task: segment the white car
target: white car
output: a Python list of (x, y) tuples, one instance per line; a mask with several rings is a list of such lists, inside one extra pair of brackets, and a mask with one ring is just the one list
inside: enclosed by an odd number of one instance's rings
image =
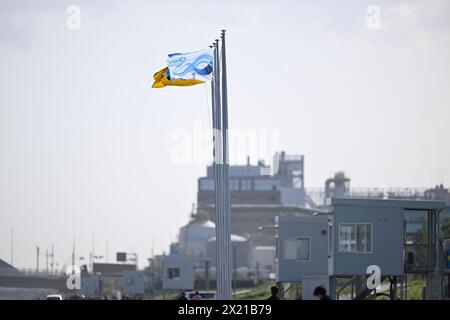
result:
[(58, 294), (50, 294), (46, 296), (46, 300), (63, 300), (63, 299), (62, 295)]

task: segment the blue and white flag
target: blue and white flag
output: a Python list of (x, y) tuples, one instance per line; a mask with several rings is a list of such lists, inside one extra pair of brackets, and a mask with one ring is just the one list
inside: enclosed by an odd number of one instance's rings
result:
[(193, 79), (205, 81), (212, 80), (214, 53), (213, 48), (199, 51), (190, 53), (179, 53), (169, 54), (169, 58), (167, 62), (171, 79), (182, 79), (189, 80)]

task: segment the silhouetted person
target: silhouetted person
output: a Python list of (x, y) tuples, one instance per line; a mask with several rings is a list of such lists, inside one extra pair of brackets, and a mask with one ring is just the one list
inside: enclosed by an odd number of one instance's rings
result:
[(332, 299), (328, 296), (325, 288), (321, 286), (317, 286), (319, 287), (316, 287), (313, 293), (314, 296), (319, 300), (330, 300)]
[(191, 300), (203, 300), (203, 298), (199, 293), (197, 290), (193, 296), (192, 296)]
[(179, 297), (178, 300), (188, 300), (184, 291), (182, 292), (181, 293)]
[(279, 290), (277, 286), (272, 286), (271, 289), (271, 296), (266, 300), (281, 300), (278, 297), (278, 292)]

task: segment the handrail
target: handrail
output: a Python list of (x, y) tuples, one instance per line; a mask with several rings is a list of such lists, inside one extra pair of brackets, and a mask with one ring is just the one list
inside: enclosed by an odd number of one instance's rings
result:
[(353, 300), (353, 285), (356, 278), (356, 276), (352, 276), (349, 281), (344, 284), (341, 288), (336, 291), (336, 299), (339, 300), (339, 296), (341, 292), (351, 284), (352, 286), (352, 294), (351, 292), (352, 297), (351, 297)]

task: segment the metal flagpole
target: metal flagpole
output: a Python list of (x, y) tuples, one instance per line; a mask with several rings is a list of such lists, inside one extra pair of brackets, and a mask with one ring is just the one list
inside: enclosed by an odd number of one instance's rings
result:
[(223, 213), (224, 231), (223, 247), (225, 260), (224, 258), (225, 273), (226, 299), (231, 299), (232, 282), (231, 275), (231, 216), (229, 190), (229, 167), (228, 144), (228, 111), (227, 88), (226, 59), (225, 34), (225, 30), (222, 30), (221, 39), (222, 41), (221, 54), (222, 62), (221, 69), (222, 101), (222, 133), (223, 155), (223, 195), (224, 209)]
[(218, 54), (217, 41), (213, 43), (214, 51), (214, 60), (213, 62), (214, 66), (213, 70), (214, 70), (211, 90), (212, 92), (212, 109), (213, 131), (213, 159), (214, 179), (215, 201), (215, 212), (216, 234), (216, 253), (217, 287), (217, 296), (220, 300), (222, 296), (222, 291), (221, 272), (219, 268), (221, 259), (221, 242), (219, 241), (220, 237), (221, 221), (221, 194), (222, 196), (221, 187), (221, 178), (220, 180), (221, 172), (220, 166), (221, 158), (221, 154), (220, 135), (217, 133), (220, 132), (220, 96), (218, 96), (220, 93), (219, 72), (218, 60), (217, 58)]
[[(217, 99), (216, 98), (216, 85), (218, 85), (216, 77), (216, 56), (217, 52), (216, 47), (213, 42), (212, 48), (214, 48), (214, 58), (213, 62), (214, 66), (213, 70), (214, 70), (213, 78), (211, 82), (211, 90), (212, 112), (213, 138), (213, 163), (214, 181), (215, 203), (215, 211), (216, 235), (216, 261), (219, 261), (218, 256), (219, 248), (217, 248), (218, 244), (218, 236), (217, 229), (218, 231), (217, 225), (220, 225), (220, 221), (218, 224), (218, 219), (220, 215), (220, 202), (221, 204), (220, 196), (219, 179), (220, 181), (218, 165), (219, 164), (220, 146), (218, 145), (217, 134), (218, 129), (217, 112), (218, 114), (216, 103)], [(217, 283), (217, 289), (219, 286)]]

